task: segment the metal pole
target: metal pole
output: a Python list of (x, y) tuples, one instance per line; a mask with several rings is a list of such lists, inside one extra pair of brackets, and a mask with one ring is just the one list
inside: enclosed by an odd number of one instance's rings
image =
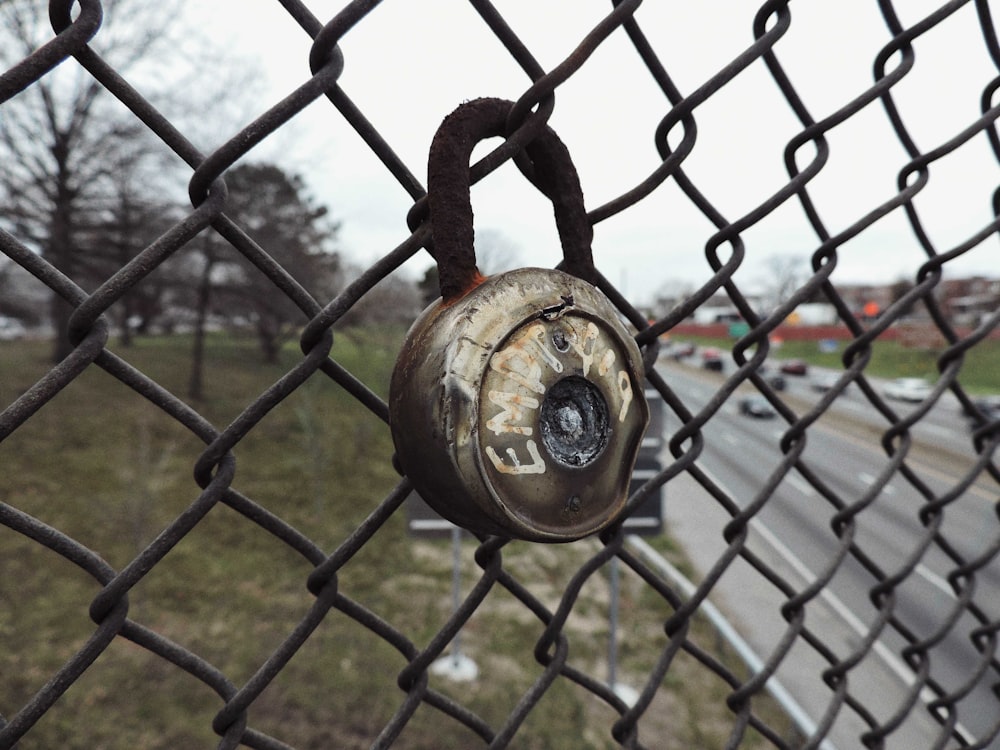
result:
[[(453, 611), (457, 611), (461, 604), (461, 539), (462, 529), (454, 525), (451, 532), (452, 540), (453, 564), (452, 586), (453, 600)], [(452, 659), (456, 667), (461, 660), (461, 630), (459, 630), (453, 640)]]
[[(433, 662), (429, 668), (432, 673), (444, 676), (455, 681), (465, 682), (475, 680), (478, 675), (478, 668), (474, 661), (461, 653), (461, 628), (452, 639), (450, 653), (444, 654)], [(451, 532), (453, 559), (452, 584), (453, 606), (453, 612), (457, 612), (461, 605), (461, 555), (462, 531), (458, 526), (453, 526)]]
[(609, 618), (608, 667), (608, 678), (609, 684), (613, 690), (617, 683), (617, 634), (619, 599), (619, 579), (618, 558), (615, 556), (610, 559), (609, 564), (610, 591)]

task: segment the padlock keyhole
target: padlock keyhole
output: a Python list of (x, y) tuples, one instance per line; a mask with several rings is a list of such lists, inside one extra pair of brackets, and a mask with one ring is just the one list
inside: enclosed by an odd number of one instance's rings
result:
[(587, 466), (600, 455), (608, 443), (609, 431), (609, 413), (606, 401), (598, 388), (591, 381), (579, 376), (569, 376), (558, 381), (548, 390), (541, 404), (539, 415), (540, 430), (543, 446), (552, 458), (565, 466), (578, 467)]

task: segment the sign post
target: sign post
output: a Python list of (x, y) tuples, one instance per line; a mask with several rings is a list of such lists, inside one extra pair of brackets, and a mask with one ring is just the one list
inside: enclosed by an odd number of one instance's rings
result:
[[(407, 500), (407, 527), (410, 535), (417, 538), (440, 540), (451, 538), (453, 556), (453, 605), (456, 611), (461, 603), (460, 559), (462, 530), (436, 513), (415, 492)], [(650, 411), (650, 419), (630, 481), (629, 494), (633, 493), (643, 484), (662, 470), (660, 455), (664, 445), (665, 433), (665, 403), (656, 391), (647, 388), (645, 395)], [(629, 705), (633, 705), (638, 696), (635, 690), (617, 682), (618, 621), (620, 588), (619, 560), (614, 556), (609, 562), (609, 581), (610, 585), (608, 667), (610, 685), (617, 695)], [(659, 487), (647, 497), (623, 524), (625, 534), (648, 536), (663, 533), (663, 488)], [(431, 671), (458, 681), (475, 680), (479, 672), (476, 664), (461, 652), (461, 640), (459, 632), (453, 640), (451, 652), (435, 661), (431, 666)]]
[[(660, 455), (664, 446), (665, 434), (665, 403), (655, 390), (646, 389), (645, 394), (650, 413), (650, 419), (640, 449), (629, 487), (629, 495), (633, 494), (639, 487), (662, 470)], [(633, 688), (618, 681), (618, 666), (617, 662), (620, 583), (619, 559), (613, 556), (608, 564), (609, 580), (609, 633), (608, 656), (608, 684), (618, 697), (629, 706), (635, 705), (639, 695)], [(649, 536), (663, 533), (663, 490), (662, 485), (647, 497), (623, 524), (623, 529), (626, 534)]]
[[(461, 629), (455, 635), (452, 641), (450, 653), (440, 657), (431, 664), (429, 669), (434, 674), (444, 676), (455, 681), (462, 682), (474, 681), (478, 675), (478, 668), (473, 660), (461, 652)], [(457, 611), (461, 604), (461, 543), (462, 529), (449, 523), (452, 543), (453, 563), (452, 584), (453, 610)]]

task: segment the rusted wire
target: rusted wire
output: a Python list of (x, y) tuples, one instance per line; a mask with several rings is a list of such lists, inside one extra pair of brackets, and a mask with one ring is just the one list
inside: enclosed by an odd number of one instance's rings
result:
[[(517, 746), (532, 713), (546, 711), (546, 697), (555, 685), (568, 684), (615, 713), (604, 738), (626, 748), (662, 746), (645, 731), (666, 678), (686, 659), (724, 688), (730, 720), (725, 747), (740, 747), (752, 734), (772, 748), (821, 747), (834, 739), (835, 724), (853, 721), (855, 747), (885, 748), (915, 714), (934, 725), (925, 747), (1000, 747), (1000, 661), (996, 654), (996, 592), (1000, 523), (981, 529), (973, 549), (947, 524), (952, 511), (978, 482), (998, 491), (1000, 426), (980, 411), (960, 381), (963, 362), (1000, 331), (1000, 313), (987, 314), (973, 331), (954, 326), (939, 298), (946, 269), (999, 232), (999, 217), (947, 247), (936, 246), (917, 209), (933, 168), (973, 139), (986, 139), (1000, 161), (998, 77), (984, 83), (977, 117), (930, 149), (919, 149), (893, 91), (915, 68), (919, 46), (969, 2), (948, 2), (911, 26), (901, 22), (890, 0), (876, 2), (888, 34), (872, 63), (874, 81), (839, 107), (816, 120), (782, 62), (782, 40), (796, 28), (789, 0), (764, 1), (746, 35), (750, 42), (699, 87), (683, 94), (645, 31), (639, 0), (612, 0), (607, 13), (549, 70), (489, 0), (470, 0), (470, 7), (528, 80), (504, 113), (503, 142), (469, 169), (472, 183), (512, 160), (531, 178), (530, 151), (559, 105), (559, 91), (612, 40), (627, 40), (661, 92), (663, 117), (648, 138), (655, 154), (641, 179), (587, 212), (588, 229), (629, 213), (671, 184), (712, 227), (702, 250), (711, 277), (652, 321), (603, 273), (598, 252), (593, 279), (636, 330), (636, 341), (646, 350), (647, 384), (661, 396), (671, 419), (661, 466), (626, 506), (631, 513), (655, 490), (689, 484), (723, 518), (715, 538), (722, 548), (687, 597), (626, 546), (620, 525), (605, 531), (554, 601), (544, 599), (509, 565), (505, 539), (481, 538), (475, 553), (476, 579), (461, 603), (428, 638), (403, 617), (390, 621), (340, 585), (341, 572), (364, 551), (385, 544), (383, 532), (403, 511), (412, 486), (404, 476), (386, 497), (371, 497), (364, 519), (333, 549), (235, 487), (235, 453), (275, 409), (318, 377), (352, 397), (369, 417), (388, 423), (388, 407), (375, 388), (330, 355), (338, 322), (408, 260), (432, 246), (420, 164), (408, 164), (340, 84), (346, 61), (340, 43), (375, 14), (393, 14), (375, 0), (350, 1), (325, 24), (300, 0), (279, 3), (310, 40), (309, 79), (206, 155), (88, 45), (101, 34), (101, 2), (52, 0), (52, 39), (0, 75), (0, 114), (60, 66), (76, 66), (119, 100), (164, 148), (189, 166), (190, 211), (91, 292), (40, 254), (0, 212), (0, 253), (74, 308), (67, 332), (74, 351), (7, 404), (0, 404), (0, 441), (15, 435), (87, 371), (97, 368), (195, 438), (203, 449), (192, 467), (194, 499), (128, 561), (116, 569), (81, 540), (17, 508), (17, 497), (0, 503), (0, 525), (84, 572), (96, 586), (87, 612), (95, 627), (82, 644), (62, 644), (70, 655), (48, 672), (43, 686), (19, 706), (0, 700), (0, 750), (31, 741), (33, 729), (100, 656), (123, 639), (191, 677), (221, 699), (212, 727), (222, 747), (287, 748), (279, 727), (254, 727), (254, 707), (328, 618), (368, 633), (397, 652), (406, 665), (382, 687), (401, 692), (397, 710), (368, 740), (372, 747), (394, 747), (422, 708), (465, 728), (483, 747)], [(109, 349), (109, 309), (210, 228), (299, 310), (301, 358), (223, 426)], [(316, 300), (254, 235), (227, 215), (225, 172), (298, 113), (326, 97), (330, 117), (344, 120), (414, 203), (399, 223), (412, 233), (329, 300)], [(313, 603), (252, 674), (236, 677), (141, 620), (129, 595), (220, 506), (289, 549), (310, 568), (302, 581)], [(763, 68), (799, 125), (783, 150), (787, 181), (740, 216), (727, 217), (685, 167), (696, 147), (702, 110), (752, 65)], [(501, 719), (487, 719), (430, 679), (430, 668), (496, 592), (503, 592), (536, 628), (534, 678)], [(641, 605), (661, 607), (660, 639), (629, 644), (645, 665), (635, 701), (625, 701), (595, 668), (573, 660), (577, 639), (568, 623), (612, 557), (622, 561), (645, 589)], [(830, 134), (870, 105), (879, 106), (905, 157), (893, 195), (836, 231), (828, 226), (814, 184), (831, 157)], [(762, 368), (772, 351), (772, 336), (799, 305), (819, 298), (830, 303), (847, 338), (837, 384), (805, 407), (778, 392)], [(875, 319), (861, 319), (834, 281), (843, 246), (893, 212), (903, 216), (925, 258), (910, 287)], [(781, 601), (775, 610), (785, 624), (756, 673), (748, 674), (695, 635), (700, 610), (736, 570), (744, 570)], [(707, 401), (694, 404), (673, 387), (671, 373), (658, 362), (659, 340), (721, 293), (750, 326), (732, 345), (733, 370), (718, 378)], [(749, 263), (744, 235), (780, 208), (797, 205), (812, 231), (811, 275), (774, 310), (759, 314), (737, 272)], [(733, 493), (706, 467), (719, 417), (748, 386), (762, 393), (777, 412), (779, 458), (752, 492)], [(868, 370), (874, 348), (913, 305), (921, 306), (944, 347), (933, 392), (904, 414), (882, 394)], [(832, 550), (806, 581), (794, 578), (752, 540), (783, 483), (800, 480), (827, 510), (824, 541)], [(882, 425), (868, 447), (880, 451), (880, 470), (863, 492), (850, 492), (815, 467), (809, 444), (849, 388), (859, 391)], [(961, 475), (945, 490), (936, 489), (918, 459), (926, 448), (916, 436), (930, 413), (950, 393), (974, 420)], [(792, 651), (808, 650), (826, 697), (808, 737), (791, 736), (758, 704), (794, 658)], [(902, 482), (915, 499), (904, 551), (892, 566), (862, 536), (870, 508)], [(858, 572), (867, 618), (848, 646), (832, 643), (815, 618), (846, 568)], [(893, 649), (908, 679), (892, 711), (875, 710), (865, 698), (864, 674), (885, 648)], [(931, 624), (916, 623), (902, 593), (933, 557), (950, 592)], [(974, 0), (981, 45), (1000, 70), (1000, 50), (988, 0)], [(940, 666), (948, 650), (964, 652), (959, 677)], [(988, 199), (995, 215), (1000, 208), (999, 190)], [(985, 717), (973, 727), (967, 719), (973, 710)], [(757, 612), (736, 612), (737, 619), (753, 620)]]

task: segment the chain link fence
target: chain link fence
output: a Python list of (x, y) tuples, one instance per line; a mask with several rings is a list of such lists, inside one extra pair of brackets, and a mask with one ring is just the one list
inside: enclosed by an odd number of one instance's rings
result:
[[(619, 95), (654, 99), (660, 114), (644, 136), (653, 147), (641, 176), (589, 211), (598, 285), (636, 332), (651, 396), (664, 402), (664, 447), (628, 501), (632, 512), (657, 493), (665, 494), (665, 535), (640, 540), (616, 525), (596, 538), (553, 546), (467, 536), (453, 568), (447, 544), (407, 537), (408, 480), (393, 471), (384, 380), (401, 339), (342, 322), (430, 243), (421, 164), (407, 163), (340, 83), (351, 37), (399, 9), (359, 0), (325, 21), (297, 0), (279, 2), (300, 30), (312, 77), (209, 154), (204, 153), (92, 49), (102, 37), (100, 1), (51, 2), (52, 38), (0, 75), (0, 118), (60, 66), (91, 78), (129, 109), (143, 132), (188, 165), (190, 208), (89, 291), (21, 234), (6, 193), (0, 252), (70, 308), (67, 354), (57, 365), (3, 364), (0, 645), (0, 748), (61, 747), (817, 747), (1000, 748), (997, 558), (998, 416), (978, 395), (997, 381), (997, 297), (975, 318), (959, 318), (947, 291), (969, 257), (996, 258), (999, 54), (990, 2), (948, 2), (917, 15), (890, 2), (828, 3), (830, 14), (851, 17), (859, 37), (824, 41), (868, 67), (868, 80), (832, 103), (845, 87), (804, 88), (782, 59), (787, 39), (822, 47), (823, 26), (798, 31), (793, 2), (764, 2), (744, 29), (744, 46), (725, 48), (712, 19), (697, 27), (678, 2), (660, 19), (634, 0), (613, 1), (560, 56), (536, 44), (540, 29), (508, 22), (503, 3), (471, 0), (457, 23), (496, 39), (523, 73), (503, 144), (472, 166), (472, 179), (486, 181), (549, 121), (557, 130), (561, 95), (585, 69), (600, 68), (606, 46), (627, 45), (640, 66), (606, 74)], [(313, 296), (257, 230), (227, 215), (226, 173), (313, 102), (354, 148), (367, 148), (410, 199), (409, 234), (328, 299)], [(223, 401), (188, 399), (169, 344), (117, 347), (111, 335), (125, 296), (155, 283), (157, 269), (207, 236), (221, 237), (298, 312), (299, 352), (264, 368), (227, 338), (206, 351), (205, 381)], [(648, 315), (606, 271), (617, 251), (602, 244), (602, 226), (644, 229), (662, 201), (697, 217), (684, 253), (703, 268), (703, 279)], [(941, 127), (910, 120), (899, 100), (938, 34), (961, 27), (961, 44), (986, 60), (981, 78), (941, 63), (932, 71), (948, 88), (979, 93), (963, 110), (941, 103)], [(751, 293), (750, 272), (768, 276), (756, 230), (792, 212), (798, 228), (787, 246), (811, 265), (765, 312)], [(898, 245), (888, 254), (907, 283), (875, 309), (863, 308), (837, 272), (873, 238)], [(808, 326), (789, 322), (817, 303), (834, 311), (814, 346), (828, 348), (831, 379), (813, 389), (787, 360), (780, 379), (773, 363)], [(897, 346), (936, 370), (931, 387), (908, 403), (889, 397), (878, 374), (879, 355)], [(830, 187), (839, 154), (869, 140), (891, 155), (896, 184), (873, 201), (865, 172)], [(768, 158), (785, 169), (781, 182), (755, 181), (747, 125), (755, 116), (789, 132)], [(719, 65), (700, 78), (681, 50), (659, 44), (666, 22), (676, 37), (714, 50)], [(701, 145), (698, 125), (721, 121), (736, 156)], [(733, 342), (722, 352), (684, 351), (678, 342), (719, 331)], [(465, 655), (479, 666), (474, 682), (459, 682), (439, 665)], [(627, 263), (632, 278), (670, 273), (656, 255)], [(654, 223), (663, 247), (685, 241), (670, 212)], [(748, 74), (767, 83), (750, 102), (726, 98)], [(583, 108), (593, 121), (612, 116), (597, 90)], [(119, 496), (88, 484), (89, 470), (118, 479)], [(733, 324), (704, 323), (722, 299)], [(955, 232), (954, 205), (980, 211)], [(724, 167), (720, 182), (701, 169), (704, 160)], [(975, 145), (974, 166), (949, 166)], [(988, 372), (986, 385), (967, 386), (976, 370)], [(581, 173), (585, 195), (602, 192)], [(566, 2), (557, 13), (586, 15)]]

